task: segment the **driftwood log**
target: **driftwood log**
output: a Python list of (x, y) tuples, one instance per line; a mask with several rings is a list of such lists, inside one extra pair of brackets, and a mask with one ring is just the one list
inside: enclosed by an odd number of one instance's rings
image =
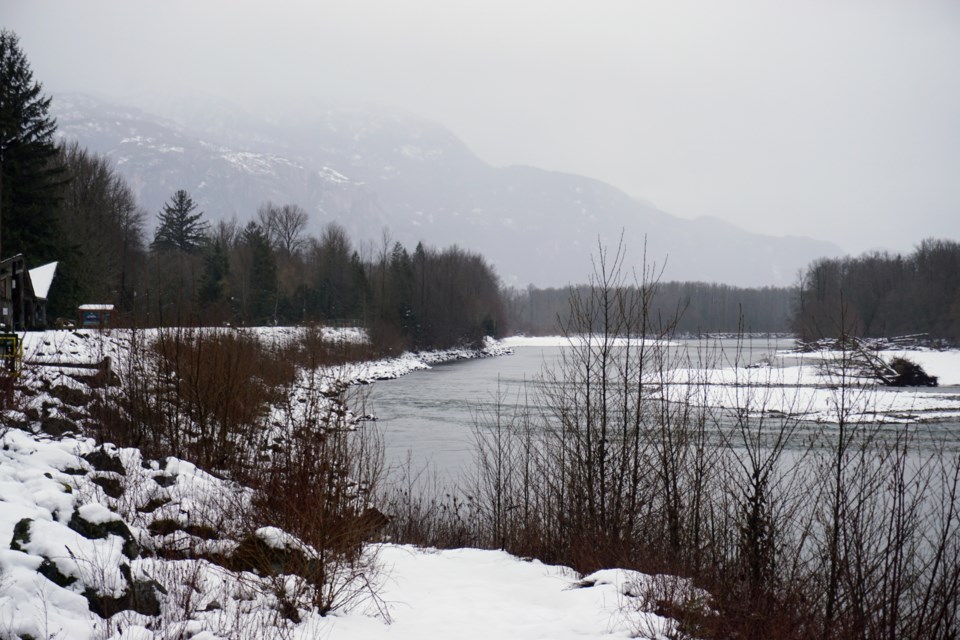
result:
[(879, 355), (880, 348), (901, 347), (917, 344), (917, 340), (923, 336), (905, 336), (899, 338), (871, 340), (850, 337), (834, 340), (823, 340), (798, 346), (798, 350), (809, 352), (826, 349), (847, 351), (854, 365), (861, 369), (864, 375), (874, 378), (886, 386), (896, 387), (919, 386), (938, 386), (938, 377), (927, 374), (921, 366), (907, 358), (900, 356), (894, 358), (888, 362)]

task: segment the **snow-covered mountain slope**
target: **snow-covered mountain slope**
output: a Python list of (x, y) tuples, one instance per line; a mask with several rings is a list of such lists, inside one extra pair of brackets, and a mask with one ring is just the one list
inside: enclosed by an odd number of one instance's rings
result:
[(266, 201), (300, 204), (310, 212), (314, 232), (330, 221), (354, 217), (345, 226), (354, 233), (382, 222), (374, 194), (335, 168), (325, 165), (309, 166), (267, 148), (233, 144), (189, 130), (175, 121), (155, 116), (136, 108), (109, 104), (84, 95), (71, 94), (57, 98), (55, 105), (59, 136), (107, 156), (132, 187), (140, 203), (150, 215), (151, 233), (154, 216), (178, 189), (187, 189), (211, 221), (234, 218), (245, 221), (254, 217), (258, 206)]
[(355, 241), (379, 242), (386, 227), (392, 238), (412, 248), (418, 240), (434, 245), (456, 244), (487, 256), (507, 284), (557, 286), (586, 281), (598, 244), (616, 245), (622, 233), (631, 266), (641, 264), (645, 245), (648, 261), (668, 264), (665, 279), (713, 281), (750, 286), (794, 284), (798, 270), (817, 257), (841, 254), (836, 245), (807, 238), (780, 238), (753, 234), (714, 219), (678, 219), (603, 182), (579, 176), (520, 166), (492, 167), (473, 155), (463, 143), (443, 127), (414, 116), (372, 108), (346, 108), (319, 104), (286, 118), (261, 119), (225, 102), (151, 104), (177, 120), (150, 115), (148, 111), (113, 105), (84, 95), (55, 96), (53, 107), (63, 136), (110, 156), (134, 186), (144, 207), (153, 214), (177, 188), (187, 188), (211, 217), (251, 218), (263, 200), (301, 204), (312, 216), (310, 231), (316, 232), (330, 219), (343, 223)]

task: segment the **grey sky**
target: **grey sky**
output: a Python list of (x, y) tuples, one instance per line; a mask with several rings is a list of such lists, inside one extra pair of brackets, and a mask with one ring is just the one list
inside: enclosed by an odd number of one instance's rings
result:
[(122, 96), (147, 90), (211, 93), (259, 110), (316, 98), (372, 101), (395, 105), (445, 124), (484, 159), (494, 164), (526, 164), (598, 177), (681, 217), (715, 216), (761, 233), (806, 235), (833, 240), (852, 253), (875, 247), (905, 250), (929, 235), (960, 239), (960, 2), (819, 2), (564, 1), (360, 0), (329, 2), (166, 1), (162, 2), (57, 2), (0, 0), (2, 25), (17, 31), (38, 79), (51, 91), (76, 90)]

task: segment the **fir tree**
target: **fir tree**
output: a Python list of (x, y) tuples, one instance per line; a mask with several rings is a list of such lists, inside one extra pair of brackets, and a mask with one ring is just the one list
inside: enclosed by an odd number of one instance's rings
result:
[(261, 225), (251, 221), (244, 230), (241, 237), (242, 242), (250, 256), (248, 320), (256, 324), (276, 323), (277, 293), (278, 288), (276, 261), (267, 235)]
[(223, 300), (225, 296), (230, 273), (228, 252), (224, 242), (219, 240), (211, 244), (210, 250), (205, 257), (205, 267), (201, 282), (200, 295), (201, 303), (205, 306), (212, 305)]
[(151, 248), (158, 250), (179, 250), (189, 254), (194, 254), (206, 245), (208, 224), (201, 220), (203, 212), (194, 213), (197, 206), (187, 192), (181, 189), (176, 192), (158, 215), (159, 223)]
[(20, 48), (17, 34), (3, 29), (0, 33), (0, 228), (3, 234), (0, 238), (0, 251), (4, 256), (23, 253), (31, 265), (60, 259), (57, 209), (63, 170), (56, 163), (57, 151), (53, 141), (56, 123), (48, 114), (51, 98), (41, 95), (42, 85), (34, 81), (28, 61)]

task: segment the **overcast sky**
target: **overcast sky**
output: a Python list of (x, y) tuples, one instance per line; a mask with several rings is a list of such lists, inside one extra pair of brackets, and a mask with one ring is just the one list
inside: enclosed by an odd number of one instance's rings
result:
[(445, 124), (485, 160), (495, 165), (522, 164), (578, 173), (603, 180), (683, 217), (715, 216), (756, 232), (828, 238), (852, 253), (875, 247), (906, 251), (926, 236), (960, 239), (960, 1), (707, 1), (417, 0), (265, 1), (61, 2), (0, 0), (0, 22), (18, 33), (36, 76), (49, 91), (87, 91), (118, 97), (145, 90), (207, 93), (231, 99), (253, 110), (318, 98), (391, 104)]

